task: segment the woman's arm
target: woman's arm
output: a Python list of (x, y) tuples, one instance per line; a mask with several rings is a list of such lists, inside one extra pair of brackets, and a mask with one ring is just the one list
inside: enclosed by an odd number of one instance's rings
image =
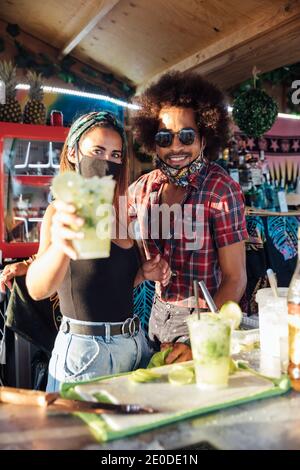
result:
[(41, 228), (39, 249), (36, 258), (29, 267), (27, 272), (26, 281), (27, 288), (30, 295), (34, 300), (40, 300), (49, 297), (57, 291), (63, 281), (69, 265), (70, 258), (76, 259), (76, 254), (71, 245), (71, 240), (75, 238), (81, 238), (82, 234), (69, 229), (70, 225), (82, 226), (83, 221), (76, 216), (73, 206), (65, 204), (57, 200), (54, 204), (49, 206), (46, 211), (43, 220)]

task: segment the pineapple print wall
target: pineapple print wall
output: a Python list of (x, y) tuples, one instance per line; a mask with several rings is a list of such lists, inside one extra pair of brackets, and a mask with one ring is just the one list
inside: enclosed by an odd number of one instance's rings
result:
[(16, 90), (15, 88), (17, 83), (16, 78), (16, 68), (11, 61), (0, 61), (0, 78), (5, 84), (6, 101), (5, 104), (0, 104), (0, 121), (4, 121), (18, 123), (22, 122), (22, 114), (21, 107), (19, 103), (16, 98)]
[(29, 95), (29, 100), (26, 104), (24, 109), (23, 118), (23, 122), (29, 124), (45, 124), (46, 120), (46, 108), (42, 101), (44, 96), (42, 88), (42, 75), (32, 71), (28, 71), (27, 75), (27, 79), (30, 86)]

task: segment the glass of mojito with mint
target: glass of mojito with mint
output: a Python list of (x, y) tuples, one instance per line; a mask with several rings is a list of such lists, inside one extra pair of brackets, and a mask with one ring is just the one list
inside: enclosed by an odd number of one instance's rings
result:
[(230, 361), (230, 350), (231, 328), (230, 323), (222, 319), (216, 314), (202, 313), (199, 318), (197, 314), (190, 315), (187, 320), (189, 331), (197, 386), (201, 389), (214, 389), (226, 387), (228, 384)]
[(79, 229), (76, 227), (70, 227), (75, 230), (79, 230), (84, 233), (84, 238), (73, 240), (73, 246), (77, 253), (79, 259), (85, 259), (106, 258), (110, 256), (111, 238), (113, 215), (113, 200), (114, 196), (115, 182), (111, 176), (85, 178), (79, 174), (74, 172), (64, 172), (56, 176), (53, 180), (51, 189), (54, 197), (75, 206), (76, 210), (76, 214), (84, 219), (84, 225)]

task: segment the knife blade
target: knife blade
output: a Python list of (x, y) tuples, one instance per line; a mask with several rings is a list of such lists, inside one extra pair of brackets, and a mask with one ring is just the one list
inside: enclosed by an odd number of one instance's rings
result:
[(145, 407), (141, 405), (135, 404), (116, 404), (104, 402), (97, 402), (76, 400), (70, 399), (58, 398), (48, 405), (49, 408), (58, 409), (75, 412), (86, 412), (99, 414), (108, 413), (131, 414), (155, 413), (154, 409), (150, 407)]
[(116, 404), (104, 402), (99, 402), (85, 401), (62, 398), (59, 393), (47, 393), (33, 390), (21, 389), (10, 387), (0, 387), (0, 402), (21, 405), (35, 406), (44, 407), (51, 410), (59, 410), (69, 412), (86, 412), (99, 414), (108, 413), (131, 414), (153, 413), (157, 412), (151, 407), (147, 407), (136, 404)]

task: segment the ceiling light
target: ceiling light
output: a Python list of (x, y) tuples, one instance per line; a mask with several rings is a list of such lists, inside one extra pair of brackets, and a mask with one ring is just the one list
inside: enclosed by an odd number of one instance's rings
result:
[[(93, 93), (85, 92), (57, 87), (46, 86), (42, 86), (43, 91), (46, 93), (51, 93), (68, 95), (81, 97), (91, 99), (107, 101), (117, 105), (131, 109), (139, 109), (138, 106), (121, 100), (104, 95)], [(21, 90), (29, 90), (31, 85), (19, 83), (16, 87), (16, 89)]]

